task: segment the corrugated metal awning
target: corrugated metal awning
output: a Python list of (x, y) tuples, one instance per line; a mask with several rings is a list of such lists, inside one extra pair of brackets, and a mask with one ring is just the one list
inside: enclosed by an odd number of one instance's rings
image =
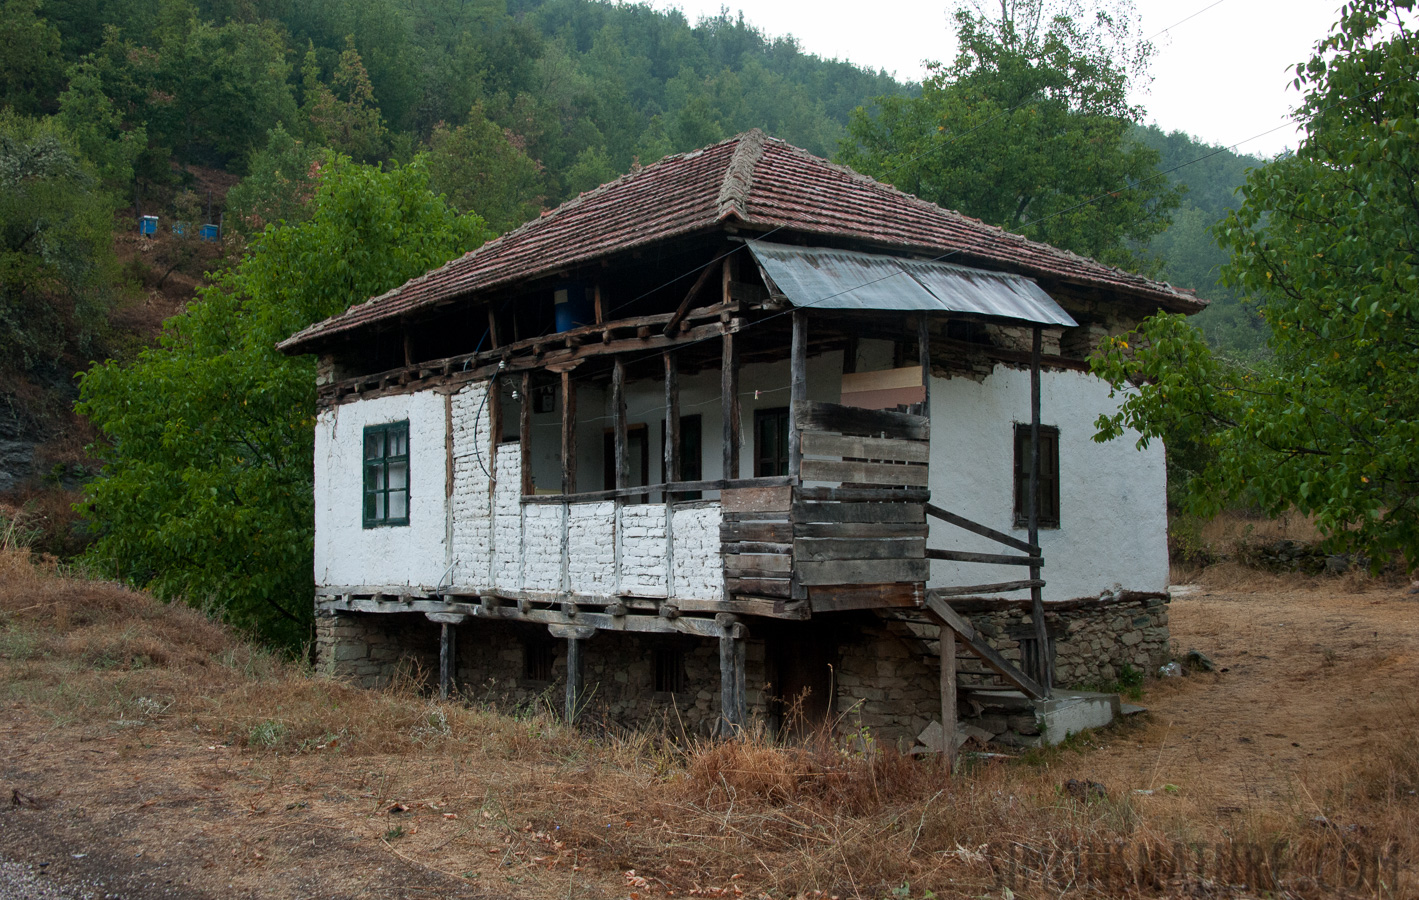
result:
[(852, 251), (791, 246), (761, 242), (749, 242), (749, 248), (772, 282), (795, 306), (843, 310), (860, 309), (969, 313), (1048, 325), (1077, 326), (1075, 320), (1032, 280), (1018, 275), (986, 271), (940, 262), (920, 261)]

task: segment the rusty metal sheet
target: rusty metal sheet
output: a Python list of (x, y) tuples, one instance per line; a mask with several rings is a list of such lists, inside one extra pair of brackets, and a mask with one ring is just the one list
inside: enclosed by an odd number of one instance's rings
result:
[(780, 245), (761, 241), (749, 243), (750, 250), (775, 287), (795, 306), (820, 309), (917, 311), (968, 313), (1047, 325), (1077, 326), (1075, 320), (1032, 280), (1023, 276), (980, 270), (942, 262), (920, 261), (852, 251)]

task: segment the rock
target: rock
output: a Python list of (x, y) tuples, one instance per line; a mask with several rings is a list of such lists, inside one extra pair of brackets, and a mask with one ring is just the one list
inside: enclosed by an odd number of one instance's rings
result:
[(1217, 668), (1214, 662), (1207, 656), (1199, 651), (1191, 648), (1187, 653), (1185, 658), (1185, 662), (1188, 667), (1199, 671), (1208, 672), (1215, 672)]
[(1104, 785), (1098, 782), (1085, 780), (1069, 779), (1063, 786), (1065, 792), (1070, 796), (1080, 802), (1091, 802), (1108, 799), (1108, 792)]
[(1183, 675), (1183, 668), (1178, 662), (1171, 662), (1159, 667), (1159, 677), (1164, 678), (1168, 678), (1179, 677)]
[[(944, 730), (940, 722), (933, 720), (918, 735), (916, 739), (921, 746), (922, 752), (941, 753), (944, 749)], [(914, 748), (913, 753), (918, 752)]]
[(975, 726), (968, 725), (958, 729), (956, 737), (957, 750), (969, 740), (974, 740), (983, 747), (994, 740), (994, 735)]
[(1147, 711), (1146, 707), (1128, 703), (1121, 703), (1120, 708), (1120, 714), (1126, 716), (1133, 716)]

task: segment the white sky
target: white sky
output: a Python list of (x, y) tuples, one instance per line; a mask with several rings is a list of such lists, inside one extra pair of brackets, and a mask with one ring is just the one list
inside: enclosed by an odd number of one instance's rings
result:
[[(1286, 128), (1247, 140), (1282, 124), (1299, 99), (1287, 69), (1309, 58), (1313, 44), (1328, 33), (1343, 0), (1135, 0), (1145, 37), (1152, 37), (1157, 49), (1152, 68), (1154, 80), (1149, 91), (1133, 98), (1147, 109), (1148, 120), (1168, 131), (1181, 130), (1211, 143), (1227, 146), (1242, 142), (1237, 151), (1268, 157), (1297, 142), (1294, 129)], [(747, 20), (771, 36), (794, 35), (803, 51), (891, 72), (903, 80), (919, 80), (925, 72), (924, 60), (950, 61), (954, 54), (954, 32), (949, 26), (949, 0), (650, 0), (655, 8), (680, 8), (692, 23), (727, 6), (733, 14), (742, 9)]]

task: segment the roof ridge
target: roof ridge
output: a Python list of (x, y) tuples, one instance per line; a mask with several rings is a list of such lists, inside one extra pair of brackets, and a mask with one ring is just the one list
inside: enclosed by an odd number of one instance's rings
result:
[(755, 128), (738, 136), (736, 149), (726, 169), (716, 205), (716, 221), (722, 221), (732, 215), (742, 220), (748, 219), (747, 206), (748, 198), (753, 186), (754, 170), (764, 153), (767, 136), (761, 129)]

